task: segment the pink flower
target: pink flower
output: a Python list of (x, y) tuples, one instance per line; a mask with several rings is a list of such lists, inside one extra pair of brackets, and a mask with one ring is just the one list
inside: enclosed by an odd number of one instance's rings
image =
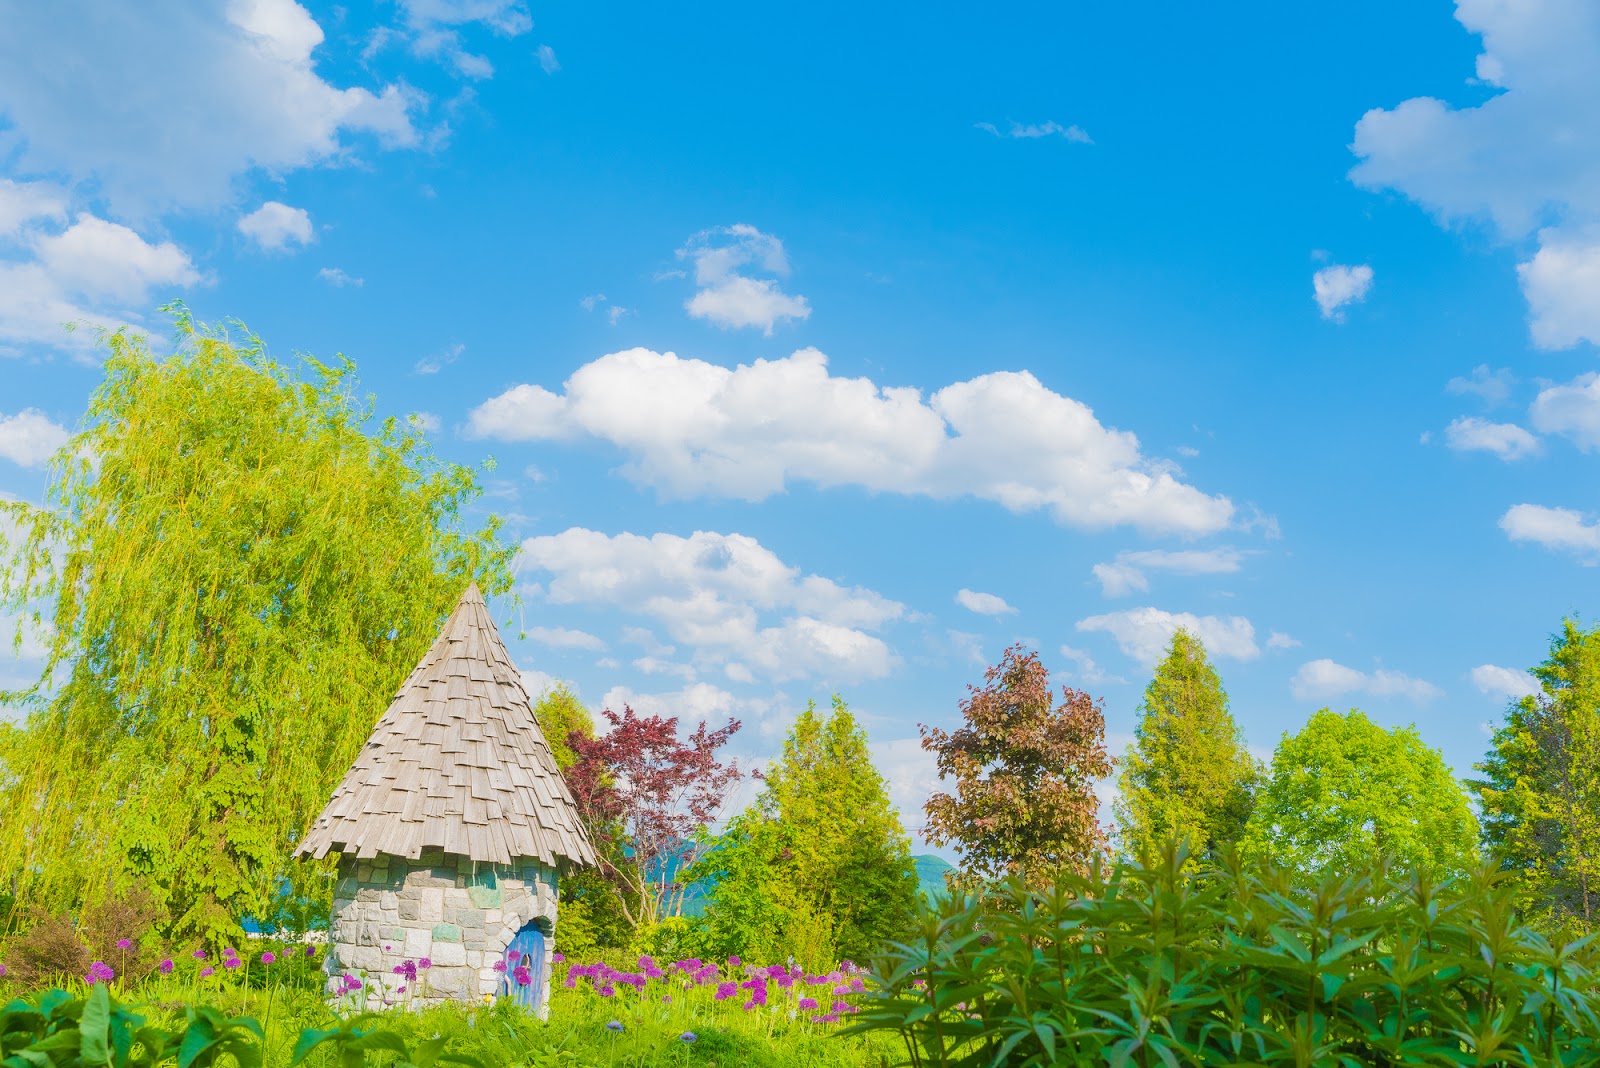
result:
[(115, 973), (108, 965), (96, 959), (90, 966), (85, 976), (85, 981), (91, 984), (98, 983), (109, 983), (115, 979)]
[(202, 949), (198, 949), (193, 952), (192, 956), (197, 960), (203, 960), (206, 956), (206, 952)]
[(228, 956), (223, 962), (223, 966), (228, 969), (237, 969), (242, 963), (237, 956)]
[(174, 964), (172, 960), (168, 959), (164, 959), (159, 966), (159, 971), (164, 975), (168, 975), (172, 973), (174, 969)]
[(431, 968), (431, 959), (427, 957), (423, 957), (418, 962), (418, 967), (425, 970)]
[(799, 999), (797, 1007), (802, 1011), (812, 1011), (817, 1009), (818, 1005), (815, 999), (810, 997), (803, 997)]
[(115, 944), (117, 948), (124, 950), (129, 949), (132, 945), (131, 940), (124, 938), (118, 940)]
[(200, 977), (203, 978), (209, 977), (214, 974), (214, 968), (207, 966), (200, 971)]
[(730, 967), (737, 968), (741, 966), (741, 958), (737, 955), (733, 955), (728, 958), (728, 963)]
[(552, 954), (552, 961), (555, 963), (560, 963), (566, 960), (565, 956), (558, 952)]
[(727, 981), (718, 983), (714, 997), (714, 1000), (724, 1000), (732, 996), (738, 990), (738, 984), (730, 981)]
[(276, 958), (275, 953), (268, 951), (262, 954), (261, 960), (266, 964), (271, 964), (275, 962)]
[(310, 945), (306, 946), (305, 954), (308, 958), (314, 956), (316, 951), (314, 946)]

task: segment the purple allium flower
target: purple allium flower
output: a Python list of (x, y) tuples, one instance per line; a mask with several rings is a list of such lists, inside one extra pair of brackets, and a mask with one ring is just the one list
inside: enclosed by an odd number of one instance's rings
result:
[(613, 1032), (620, 1032), (624, 1030), (624, 1026), (619, 1020), (612, 1020), (606, 1024), (606, 1029)]
[(262, 954), (261, 958), (262, 962), (269, 965), (275, 962), (276, 958), (275, 954), (271, 951), (267, 951)]
[(525, 966), (519, 964), (513, 971), (513, 977), (516, 983), (521, 986), (527, 986), (531, 984), (532, 979), (530, 970)]
[(236, 951), (231, 947), (227, 947), (222, 951), (225, 958), (236, 957), (237, 955)]
[(196, 949), (192, 955), (195, 960), (203, 960), (206, 956), (206, 952), (202, 949)]
[(237, 969), (243, 962), (236, 956), (229, 956), (223, 962), (223, 966), (228, 969)]
[(577, 985), (577, 978), (569, 975), (562, 985), (569, 989), (575, 989)]
[(118, 940), (115, 944), (117, 948), (124, 950), (131, 948), (132, 944), (131, 940), (124, 938)]
[(314, 946), (310, 945), (306, 946), (305, 954), (308, 958), (314, 956), (316, 951)]
[(728, 958), (728, 963), (730, 967), (737, 968), (741, 966), (741, 958), (737, 955), (733, 955)]
[(810, 997), (801, 997), (798, 1002), (798, 1009), (802, 1011), (812, 1011), (817, 1009), (818, 1005), (815, 999)]
[(6, 968), (4, 964), (0, 962), (0, 978), (4, 978), (6, 974)]
[(603, 997), (611, 997), (615, 995), (615, 987), (610, 983), (604, 983), (597, 988), (597, 993)]
[(552, 961), (555, 963), (560, 963), (565, 961), (566, 959), (562, 953), (557, 952), (552, 954)]
[(671, 995), (665, 995), (662, 999), (662, 1003), (669, 1005), (672, 1003), (672, 999)]
[(691, 1031), (686, 1031), (679, 1036), (679, 1040), (687, 1044), (692, 1044), (698, 1039), (695, 1033)]
[(201, 978), (207, 978), (214, 974), (214, 968), (207, 966), (201, 970), (199, 974)]
[(170, 975), (174, 969), (174, 962), (170, 959), (164, 959), (159, 966), (160, 973), (164, 975)]
[(503, 974), (507, 971), (507, 963), (502, 959), (501, 961), (497, 961), (493, 967), (493, 970), (498, 973)]
[(90, 966), (85, 976), (85, 981), (91, 984), (103, 982), (108, 983), (115, 979), (115, 973), (109, 966), (102, 961), (96, 960)]
[(392, 949), (391, 945), (386, 944), (383, 949), (387, 952), (391, 950)]
[(724, 1000), (734, 995), (738, 988), (736, 983), (728, 981), (718, 983), (714, 999), (719, 1001)]
[(425, 970), (431, 968), (432, 964), (431, 959), (427, 957), (422, 957), (418, 963), (418, 967)]

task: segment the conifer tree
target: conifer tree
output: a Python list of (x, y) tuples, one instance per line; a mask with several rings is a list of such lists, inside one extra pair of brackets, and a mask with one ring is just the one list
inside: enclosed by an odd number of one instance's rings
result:
[(908, 838), (891, 803), (882, 776), (872, 764), (867, 737), (843, 700), (835, 695), (829, 715), (819, 715), (813, 703), (802, 712), (785, 741), (781, 755), (766, 772), (764, 790), (750, 812), (733, 823), (717, 847), (709, 851), (700, 871), (714, 882), (707, 928), (750, 936), (741, 917), (777, 910), (783, 914), (788, 942), (808, 944), (819, 960), (830, 952), (860, 960), (901, 930), (914, 908), (918, 884)]
[(1242, 735), (1229, 710), (1227, 696), (1199, 638), (1179, 628), (1146, 689), (1135, 731), (1137, 740), (1128, 749), (1122, 763), (1117, 809), (1122, 849), (1131, 856), (1158, 849), (1170, 838), (1187, 838), (1195, 857), (1213, 857), (1221, 847), (1240, 841), (1250, 813), (1254, 788), (1261, 772), (1257, 761), (1247, 752)]
[(1533, 671), (1542, 692), (1513, 701), (1484, 758), (1476, 767), (1484, 777), (1470, 783), (1481, 801), (1484, 850), (1517, 879), (1522, 907), (1560, 929), (1590, 931), (1600, 922), (1600, 626), (1586, 631), (1569, 618), (1551, 640), (1549, 657)]

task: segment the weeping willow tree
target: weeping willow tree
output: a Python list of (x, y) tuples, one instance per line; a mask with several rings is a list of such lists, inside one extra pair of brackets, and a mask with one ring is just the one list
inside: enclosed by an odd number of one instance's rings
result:
[(286, 367), (270, 359), (257, 339), (196, 326), (179, 307), (175, 351), (159, 356), (137, 335), (111, 334), (103, 374), (78, 431), (56, 457), (43, 506), (0, 502), (0, 609), (44, 637), (48, 649), (39, 681), (26, 690), (0, 693), (0, 718), (22, 719), (0, 744), (0, 875), (13, 903), (9, 924), (28, 911), (70, 909), (136, 885), (164, 911), (172, 935), (213, 940), (236, 933), (240, 917), (273, 917), (287, 900), (327, 898), (326, 870), (289, 863), (290, 853), (470, 579), (492, 594), (509, 590), (511, 549), (501, 544), (493, 517), (474, 529), (463, 510), (480, 492), (472, 470), (435, 459), (416, 427), (393, 420), (376, 424), (373, 400), (356, 396), (351, 362)]

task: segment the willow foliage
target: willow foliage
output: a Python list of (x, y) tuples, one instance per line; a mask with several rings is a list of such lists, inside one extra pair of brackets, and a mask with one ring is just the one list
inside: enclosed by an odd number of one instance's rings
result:
[(471, 470), (436, 460), (415, 428), (391, 420), (374, 426), (372, 399), (353, 394), (353, 364), (305, 361), (306, 378), (271, 360), (254, 336), (239, 341), (193, 324), (179, 308), (174, 354), (154, 356), (143, 339), (123, 333), (108, 336), (104, 375), (77, 433), (55, 459), (44, 507), (2, 503), (15, 535), (0, 554), (0, 609), (24, 614), (49, 641), (42, 679), (27, 691), (0, 694), (0, 703), (26, 712), (26, 723), (0, 750), (0, 874), (22, 907), (67, 908), (137, 882), (167, 911), (173, 934), (217, 938), (235, 929), (239, 916), (274, 916), (287, 892), (324, 898), (323, 869), (290, 863), (290, 853), (470, 579), (490, 593), (508, 590), (511, 549), (499, 544), (495, 519), (471, 530), (462, 509), (480, 493)]

